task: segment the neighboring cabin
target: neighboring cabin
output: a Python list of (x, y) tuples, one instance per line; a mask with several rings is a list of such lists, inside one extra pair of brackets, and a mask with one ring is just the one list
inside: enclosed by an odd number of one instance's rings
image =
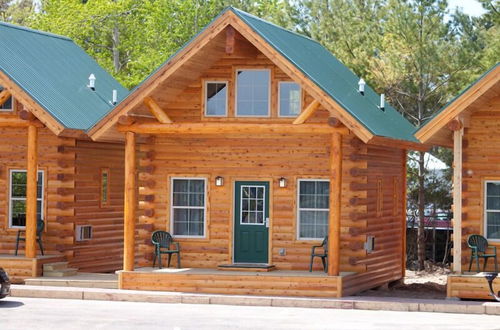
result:
[[(69, 38), (2, 23), (0, 24), (0, 159), (0, 266), (6, 269), (14, 279), (40, 275), (42, 263), (66, 260), (82, 271), (111, 271), (121, 268), (123, 224), (123, 144), (92, 142), (85, 132), (112, 109), (113, 90), (117, 91), (118, 98), (123, 98), (128, 92)], [(43, 219), (46, 225), (42, 235), (46, 256), (42, 257), (34, 240), (34, 232), (37, 219)], [(20, 243), (19, 257), (13, 257), (18, 230), (27, 228), (28, 244)], [(88, 87), (91, 73), (96, 78), (94, 91)], [(85, 236), (91, 229), (92, 235), (91, 239)]]
[[(471, 250), (467, 244), (467, 237), (472, 234), (479, 234), (487, 238), (490, 244), (500, 248), (500, 166), (499, 158), (500, 152), (500, 136), (498, 132), (500, 128), (500, 63), (498, 63), (475, 82), (450, 102), (416, 133), (416, 137), (423, 143), (453, 148), (454, 156), (454, 199), (453, 240), (461, 244), (454, 244), (453, 253), (454, 262), (453, 267), (454, 274), (448, 278), (448, 296), (452, 297), (489, 299), (486, 281), (483, 277), (473, 277), (463, 274), (468, 272)], [(487, 270), (494, 271), (494, 263), (490, 258)], [(474, 263), (473, 270), (477, 269)]]
[[(381, 97), (367, 85), (361, 94), (358, 78), (319, 43), (230, 7), (135, 89), (88, 133), (97, 141), (126, 140), (125, 241), (124, 271), (120, 275), (120, 288), (203, 292), (321, 296), (343, 296), (401, 279), (405, 269), (405, 232), (406, 150), (423, 148), (413, 136), (414, 127), (387, 103), (381, 107)], [(153, 230), (168, 230), (181, 245), (182, 267), (214, 269), (202, 276), (194, 270), (175, 272), (154, 272), (134, 268), (152, 265), (153, 249), (150, 240)], [(319, 272), (308, 274), (311, 246), (319, 244), (328, 233), (329, 237), (328, 277)], [(275, 267), (278, 271), (260, 274), (216, 272), (217, 266), (237, 267), (242, 264), (263, 264)], [(314, 270), (322, 270), (316, 259)]]

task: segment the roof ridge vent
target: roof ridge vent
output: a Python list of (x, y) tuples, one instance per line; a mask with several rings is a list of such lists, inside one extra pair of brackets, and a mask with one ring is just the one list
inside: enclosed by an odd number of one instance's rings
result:
[(358, 92), (362, 95), (364, 95), (366, 82), (365, 82), (363, 78), (361, 78), (358, 83)]
[(383, 111), (385, 111), (385, 94), (382, 93), (380, 96), (380, 102), (379, 109)]

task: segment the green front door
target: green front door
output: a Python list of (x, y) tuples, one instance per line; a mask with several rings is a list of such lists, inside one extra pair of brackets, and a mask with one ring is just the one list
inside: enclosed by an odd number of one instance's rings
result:
[(255, 181), (237, 181), (235, 184), (235, 205), (234, 228), (234, 263), (268, 263), (269, 216), (269, 182)]

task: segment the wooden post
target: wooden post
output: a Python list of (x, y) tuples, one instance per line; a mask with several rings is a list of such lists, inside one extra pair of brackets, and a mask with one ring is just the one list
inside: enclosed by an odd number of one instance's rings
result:
[(461, 246), (462, 230), (461, 226), (462, 214), (462, 147), (463, 127), (461, 127), (453, 132), (454, 143), (453, 180), (453, 271), (456, 273), (461, 273), (462, 260), (461, 259), (462, 255)]
[(125, 180), (124, 203), (124, 255), (123, 270), (128, 271), (134, 271), (135, 247), (135, 232), (136, 210), (137, 201), (136, 182), (136, 155), (135, 150), (136, 138), (134, 132), (126, 132), (125, 157)]
[(330, 189), (329, 208), (330, 212), (329, 219), (329, 225), (328, 258), (328, 275), (333, 276), (338, 276), (340, 272), (340, 242), (341, 210), (341, 198), (342, 176), (342, 135), (338, 133), (333, 133), (331, 142), (330, 169)]
[(37, 127), (31, 123), (28, 127), (28, 136), (27, 159), (26, 209), (26, 227), (25, 256), (29, 258), (36, 258), (36, 239), (37, 217), (37, 176), (38, 178), (37, 169), (37, 146), (38, 140)]
[(403, 160), (402, 165), (403, 169), (402, 188), (402, 221), (402, 277), (404, 278), (406, 274), (406, 262), (407, 256), (406, 252), (407, 236), (406, 238), (407, 230), (407, 151), (403, 149)]

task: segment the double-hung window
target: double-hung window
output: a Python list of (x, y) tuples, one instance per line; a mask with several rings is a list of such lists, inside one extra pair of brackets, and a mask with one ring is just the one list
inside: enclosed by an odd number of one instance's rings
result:
[[(10, 170), (9, 176), (10, 176), (9, 212), (9, 227), (19, 228), (20, 227), (25, 227), (26, 223), (26, 202), (27, 180), (27, 175), (26, 170)], [(37, 186), (37, 219), (43, 219), (43, 207), (44, 175), (44, 171), (38, 171)]]
[(172, 178), (171, 185), (171, 230), (175, 236), (194, 237), (205, 237), (206, 206), (206, 179), (202, 178)]
[(301, 90), (300, 85), (294, 82), (279, 82), (279, 117), (295, 117), (299, 115), (301, 111)]
[(269, 117), (270, 113), (270, 69), (247, 69), (245, 70), (236, 70), (236, 116), (245, 117)]
[(225, 81), (205, 81), (205, 116), (210, 117), (223, 117), (227, 116), (228, 94), (228, 83)]
[(297, 203), (298, 209), (298, 239), (322, 239), (327, 235), (328, 231), (329, 207), (329, 180), (302, 179), (298, 181), (298, 199)]
[[(0, 105), (0, 112), (12, 112), (14, 109), (14, 101), (12, 96), (11, 96), (1, 104)], [(0, 88), (0, 94), (3, 90), (3, 88), (1, 85)]]
[(484, 217), (485, 221), (484, 229), (485, 227), (485, 235), (487, 239), (500, 239), (500, 181), (485, 181), (485, 199), (484, 203), (485, 211)]

